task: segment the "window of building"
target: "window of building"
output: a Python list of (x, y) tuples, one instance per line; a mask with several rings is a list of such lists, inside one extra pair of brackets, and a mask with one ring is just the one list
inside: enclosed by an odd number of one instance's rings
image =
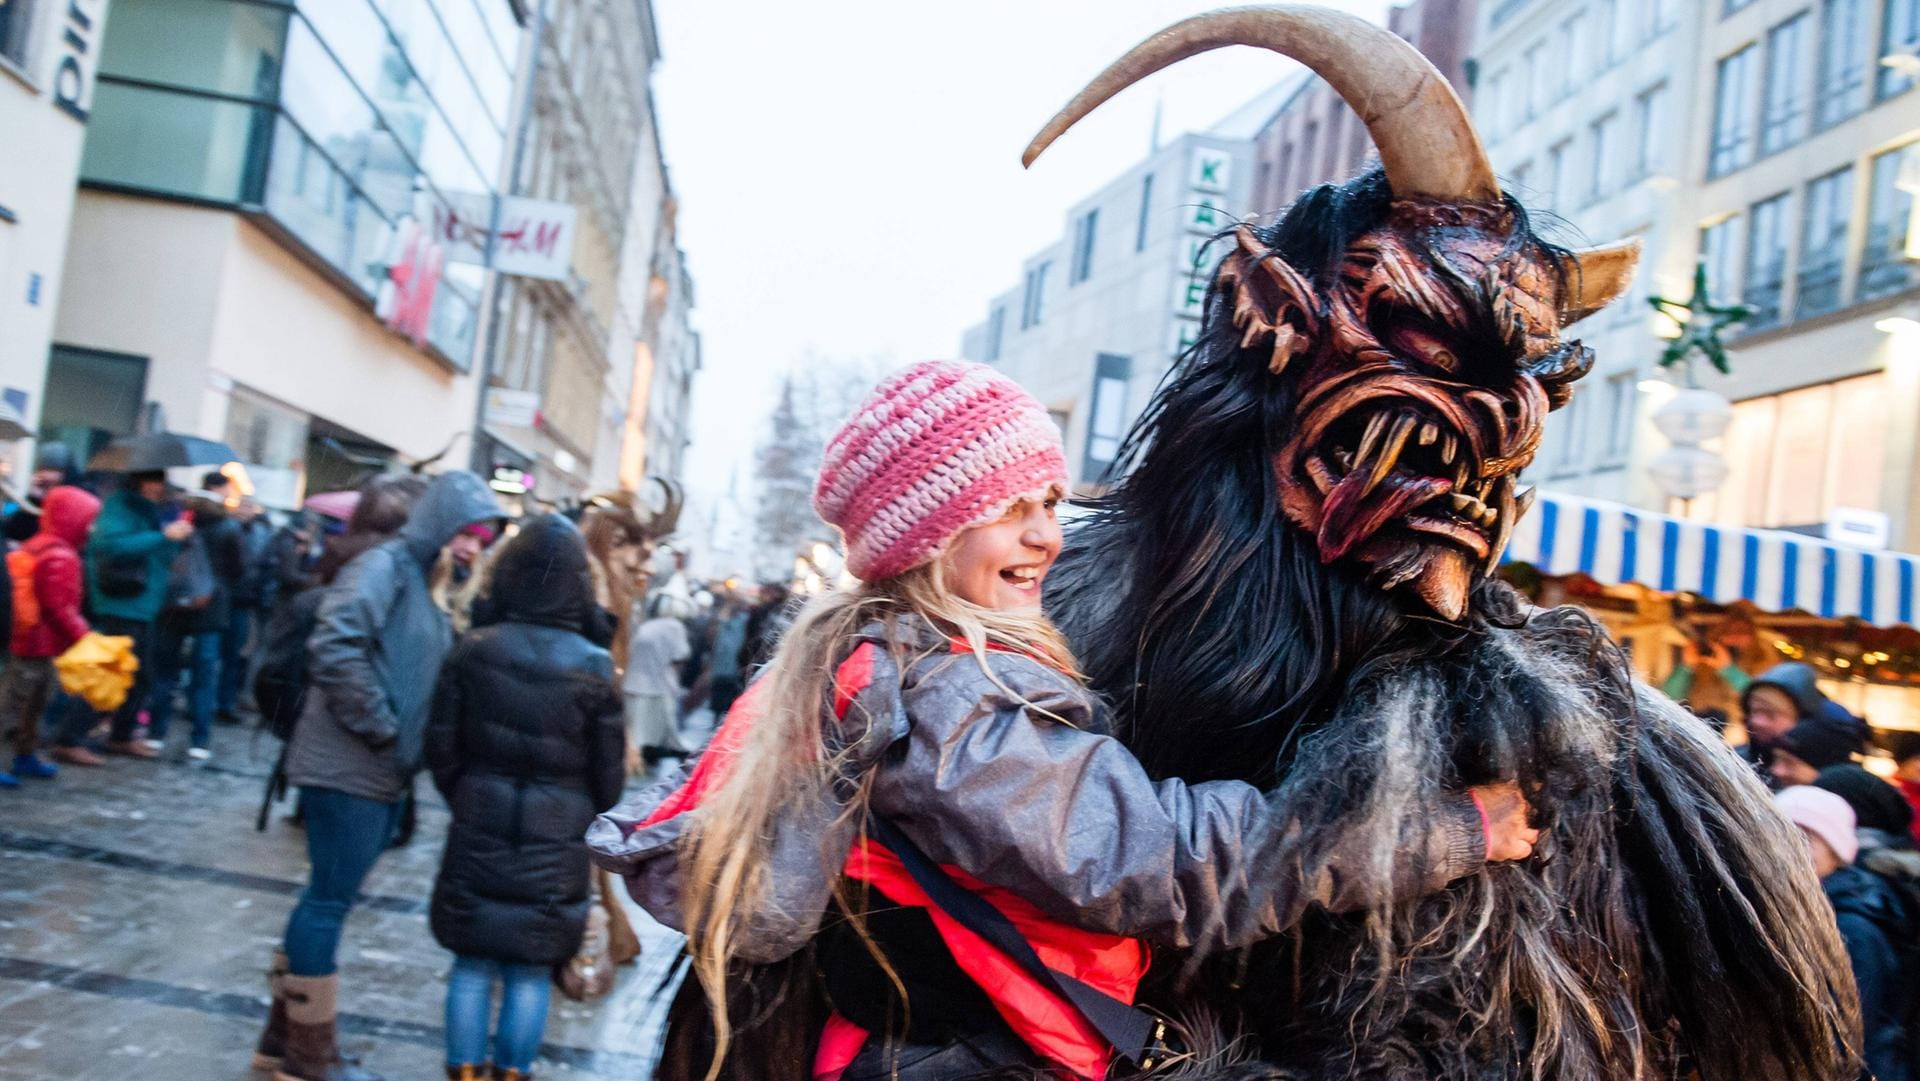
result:
[(1126, 356), (1101, 353), (1096, 360), (1083, 475), (1097, 481), (1104, 480), (1118, 455), (1127, 424), (1127, 394), (1131, 371), (1131, 359)]
[(1629, 371), (1612, 375), (1607, 381), (1608, 415), (1604, 461), (1616, 463), (1627, 458), (1631, 445), (1639, 396), (1637, 373)]
[[(1148, 241), (1152, 202), (1154, 175), (1150, 173), (1144, 176), (1142, 182), (1136, 228), (1136, 252), (1144, 251)], [(1286, 174), (1285, 158), (1279, 170), (1279, 174), (1283, 179)]]
[(1798, 141), (1807, 133), (1806, 88), (1808, 65), (1810, 14), (1803, 12), (1771, 28), (1767, 36), (1766, 66), (1760, 137), (1760, 154), (1772, 154)]
[(1558, 81), (1554, 60), (1548, 55), (1548, 42), (1543, 39), (1534, 43), (1527, 51), (1526, 67), (1529, 74), (1527, 116), (1532, 116), (1548, 107), (1555, 99), (1555, 88)]
[(1866, 245), (1862, 257), (1858, 295), (1864, 300), (1900, 292), (1915, 283), (1915, 277), (1906, 253), (1913, 226), (1913, 194), (1899, 187), (1900, 173), (1909, 158), (1920, 152), (1914, 142), (1873, 157), (1871, 162)]
[(1638, 93), (1635, 98), (1633, 119), (1635, 144), (1631, 161), (1632, 179), (1636, 181), (1654, 175), (1665, 165), (1663, 152), (1668, 88), (1664, 82)]
[(1549, 433), (1558, 421), (1558, 453), (1555, 458), (1556, 472), (1564, 473), (1580, 469), (1587, 464), (1585, 438), (1587, 396), (1576, 391), (1567, 405), (1550, 416), (1548, 421)]
[(1732, 422), (1720, 449), (1730, 468), (1729, 479), (1711, 499), (1709, 518), (1726, 524), (1760, 527), (1803, 527), (1826, 522), (1836, 506), (1879, 509), (1890, 413), (1885, 375), (1877, 373), (1734, 403)]
[(1530, 160), (1520, 164), (1510, 171), (1506, 186), (1518, 193), (1523, 202), (1532, 203), (1536, 201), (1537, 194), (1531, 187), (1533, 164)]
[[(1884, 57), (1896, 55), (1920, 56), (1920, 0), (1886, 0), (1883, 17), (1879, 56)], [(1902, 69), (1882, 65), (1879, 70), (1877, 93), (1883, 99), (1902, 92), (1914, 85), (1914, 76)]]
[(1569, 159), (1571, 151), (1571, 140), (1561, 140), (1549, 149), (1544, 192), (1549, 208), (1557, 210), (1565, 209), (1568, 204), (1564, 197), (1568, 176)]
[(1755, 0), (1723, 0), (1722, 11), (1722, 18), (1726, 17), (1744, 9), (1752, 4)]
[(1051, 266), (1051, 260), (1046, 260), (1035, 265), (1026, 272), (1023, 291), (1023, 304), (1020, 328), (1025, 330), (1040, 324), (1044, 316), (1045, 288), (1046, 278)]
[(19, 68), (25, 68), (28, 61), (27, 50), (38, 0), (0, 0), (0, 58)]
[(1700, 260), (1706, 267), (1709, 296), (1718, 304), (1729, 304), (1741, 295), (1738, 287), (1737, 260), (1739, 231), (1743, 223), (1740, 215), (1735, 214), (1702, 229), (1700, 240)]
[(1300, 143), (1299, 163), (1301, 175), (1297, 176), (1290, 186), (1293, 191), (1300, 191), (1311, 183), (1317, 182), (1320, 178), (1312, 174), (1318, 142), (1319, 126), (1317, 120), (1306, 124)]
[(38, 436), (44, 442), (60, 442), (69, 447), (79, 461), (85, 461), (114, 438), (134, 432), (146, 398), (148, 357), (102, 351), (55, 343), (49, 353)]
[(1590, 124), (1591, 166), (1588, 189), (1589, 201), (1598, 201), (1611, 192), (1617, 163), (1615, 157), (1619, 149), (1617, 145), (1618, 114), (1610, 112)]
[(1748, 238), (1741, 301), (1753, 309), (1753, 315), (1745, 326), (1749, 331), (1776, 325), (1782, 319), (1781, 300), (1784, 282), (1787, 245), (1787, 215), (1790, 193), (1784, 193), (1752, 205), (1749, 212)]
[(1862, 110), (1866, 103), (1867, 40), (1865, 33), (1865, 0), (1823, 0), (1821, 7), (1820, 45), (1815, 86), (1814, 127), (1824, 129)]
[(1709, 163), (1709, 177), (1717, 177), (1744, 166), (1753, 160), (1754, 147), (1752, 126), (1755, 102), (1754, 68), (1756, 63), (1757, 45), (1749, 45), (1717, 62), (1715, 108)]
[(1808, 184), (1802, 212), (1802, 230), (1796, 277), (1796, 316), (1804, 318), (1837, 310), (1841, 305), (1841, 288), (1846, 252), (1849, 215), (1853, 193), (1853, 170), (1850, 166), (1815, 179)]
[(987, 326), (984, 360), (989, 363), (997, 361), (1001, 356), (1003, 348), (1006, 310), (1004, 306), (996, 305), (991, 309)]
[(1077, 284), (1089, 279), (1091, 271), (1098, 218), (1098, 208), (1087, 211), (1077, 219), (1075, 226), (1074, 246), (1070, 267), (1069, 284)]
[(1649, 24), (1650, 28), (1649, 39), (1675, 27), (1678, 23), (1682, 13), (1683, 0), (1650, 0), (1649, 5), (1650, 11)]
[(1505, 114), (1504, 101), (1507, 72), (1503, 69), (1490, 75), (1486, 81), (1480, 127), (1489, 141), (1498, 139), (1504, 134)]
[(1614, 45), (1618, 30), (1617, 25), (1619, 13), (1617, 0), (1594, 0), (1591, 8), (1595, 21), (1595, 40), (1586, 46), (1593, 51), (1597, 70), (1606, 70), (1617, 57)]
[(1559, 70), (1562, 77), (1559, 86), (1559, 98), (1565, 98), (1575, 92), (1584, 73), (1583, 68), (1584, 59), (1590, 47), (1585, 38), (1587, 18), (1585, 11), (1577, 11), (1562, 23), (1556, 55), (1560, 59)]

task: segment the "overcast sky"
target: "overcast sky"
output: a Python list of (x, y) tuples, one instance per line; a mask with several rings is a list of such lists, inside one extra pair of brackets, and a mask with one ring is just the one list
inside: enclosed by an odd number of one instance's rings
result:
[[(781, 372), (814, 356), (910, 361), (958, 355), (960, 332), (984, 317), (988, 297), (1017, 283), (1021, 260), (1063, 232), (1065, 209), (1147, 153), (1157, 101), (1165, 137), (1207, 126), (1299, 69), (1292, 62), (1263, 51), (1236, 48), (1192, 59), (1123, 94), (1076, 127), (1028, 173), (1017, 160), (1029, 136), (1095, 73), (1146, 35), (1216, 4), (1155, 0), (815, 0), (805, 3), (655, 0), (663, 57), (655, 82), (664, 149), (680, 209), (680, 236), (696, 286), (695, 324), (703, 336), (705, 369), (696, 380), (689, 481), (696, 497), (724, 489), (737, 463), (742, 477)], [(1334, 5), (1380, 21), (1386, 6), (1377, 0), (1343, 0)]]

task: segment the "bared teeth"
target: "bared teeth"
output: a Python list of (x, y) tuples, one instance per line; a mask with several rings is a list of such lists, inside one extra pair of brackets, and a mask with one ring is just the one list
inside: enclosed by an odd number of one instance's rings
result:
[(1413, 416), (1402, 416), (1394, 425), (1381, 448), (1377, 457), (1373, 459), (1366, 486), (1362, 493), (1364, 495), (1380, 484), (1394, 469), (1407, 440), (1417, 422)]
[(1471, 496), (1460, 492), (1453, 492), (1449, 496), (1453, 510), (1465, 512), (1478, 505), (1479, 501)]
[(1306, 465), (1306, 470), (1310, 478), (1323, 496), (1331, 492), (1337, 481), (1332, 471), (1322, 457), (1316, 455), (1308, 458)]
[(1449, 432), (1442, 438), (1440, 454), (1443, 464), (1454, 464), (1458, 450), (1456, 438)]
[(1430, 422), (1421, 424), (1418, 437), (1418, 444), (1422, 446), (1430, 445), (1436, 442), (1440, 435), (1439, 427)]
[(1375, 444), (1385, 430), (1388, 417), (1383, 413), (1374, 415), (1368, 422), (1355, 452), (1355, 460), (1362, 462), (1370, 460)]

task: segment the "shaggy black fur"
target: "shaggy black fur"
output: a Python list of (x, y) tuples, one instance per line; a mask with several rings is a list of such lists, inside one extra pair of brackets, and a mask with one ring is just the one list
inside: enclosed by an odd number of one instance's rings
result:
[[(1224, 1009), (1228, 1026), (1256, 1037), (1261, 1062), (1194, 1072), (1203, 1076), (1414, 1081), (1561, 1077), (1626, 1081), (1698, 1071), (1704, 1081), (1858, 1076), (1847, 1049), (1853, 1027), (1850, 978), (1816, 885), (1762, 789), (1702, 725), (1632, 682), (1626, 663), (1590, 620), (1563, 611), (1526, 618), (1515, 595), (1497, 584), (1479, 589), (1463, 626), (1414, 615), (1343, 567), (1322, 567), (1312, 541), (1283, 521), (1269, 463), (1295, 418), (1291, 380), (1270, 376), (1264, 352), (1244, 350), (1216, 293), (1198, 345), (1178, 365), (1126, 442), (1127, 478), (1075, 529), (1048, 583), (1048, 601), (1096, 686), (1115, 707), (1124, 737), (1155, 776), (1251, 779), (1297, 814), (1313, 863), (1353, 830), (1365, 836), (1384, 864), (1415, 840), (1446, 790), (1511, 777), (1527, 787), (1548, 835), (1534, 864), (1494, 867), (1425, 901), (1359, 916), (1319, 916), (1288, 939), (1239, 957), (1209, 959), (1179, 987), (1161, 987), (1163, 1003)], [(1380, 174), (1311, 192), (1260, 237), (1310, 277), (1325, 278), (1350, 241), (1386, 214), (1387, 188)]]

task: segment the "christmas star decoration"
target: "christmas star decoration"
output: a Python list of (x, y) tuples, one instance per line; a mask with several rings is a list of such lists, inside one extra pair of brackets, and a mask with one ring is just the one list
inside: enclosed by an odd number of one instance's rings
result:
[(1715, 305), (1710, 294), (1705, 263), (1696, 263), (1692, 296), (1683, 302), (1655, 295), (1647, 299), (1652, 307), (1673, 319), (1681, 327), (1681, 333), (1669, 342), (1658, 361), (1662, 368), (1668, 368), (1698, 352), (1723, 374), (1731, 373), (1726, 350), (1721, 338), (1722, 332), (1732, 325), (1749, 320), (1754, 313), (1751, 307), (1743, 304)]

